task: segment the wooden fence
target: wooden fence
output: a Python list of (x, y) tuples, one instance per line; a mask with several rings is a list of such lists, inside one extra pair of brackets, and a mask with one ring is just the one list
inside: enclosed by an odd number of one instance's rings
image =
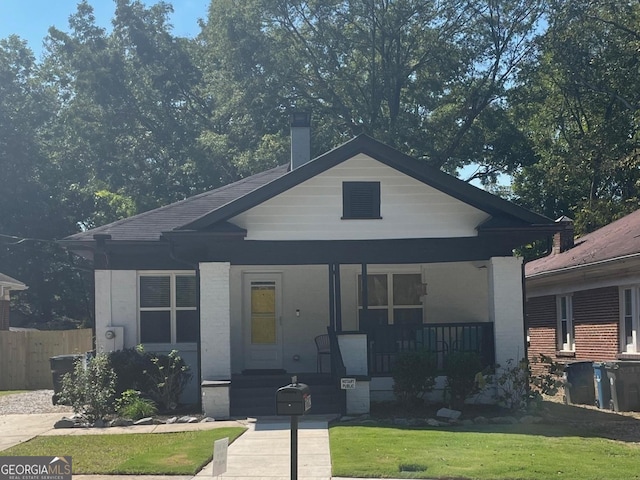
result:
[(66, 354), (84, 353), (93, 349), (92, 334), (92, 329), (79, 329), (75, 330), (53, 331), (0, 331), (0, 390), (18, 390), (53, 389), (53, 384), (49, 357)]

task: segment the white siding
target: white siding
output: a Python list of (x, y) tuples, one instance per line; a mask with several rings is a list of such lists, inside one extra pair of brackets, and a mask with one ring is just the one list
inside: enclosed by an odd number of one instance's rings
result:
[[(137, 323), (137, 303), (136, 270), (95, 270), (95, 312), (96, 332), (104, 332), (108, 326), (122, 326), (124, 334), (124, 348), (130, 348), (138, 344)], [(96, 351), (110, 351), (111, 342), (107, 342), (103, 335), (96, 335)]]
[[(477, 236), (475, 227), (488, 218), (487, 214), (439, 191), (363, 154), (360, 154), (233, 218), (231, 222), (248, 230), (247, 240), (329, 240), (352, 239), (427, 238), (463, 237)], [(342, 220), (342, 181), (381, 181), (381, 219), (363, 220)]]

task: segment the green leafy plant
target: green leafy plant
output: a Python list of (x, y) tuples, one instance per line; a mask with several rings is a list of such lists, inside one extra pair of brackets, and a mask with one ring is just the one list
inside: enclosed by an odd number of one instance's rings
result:
[(137, 347), (114, 351), (108, 353), (109, 361), (117, 376), (116, 395), (120, 395), (127, 390), (136, 390), (146, 392), (149, 381), (146, 371), (153, 366), (150, 359), (150, 355), (145, 353), (141, 345)]
[(73, 373), (66, 373), (62, 380), (62, 387), (59, 397), (61, 401), (72, 406), (74, 412), (82, 415), (91, 423), (104, 418), (114, 411), (114, 406), (116, 375), (109, 362), (108, 356), (102, 352), (87, 361), (86, 368), (81, 358), (75, 362)]
[(141, 397), (141, 392), (134, 390), (125, 390), (122, 394), (116, 401), (115, 407), (117, 412), (120, 416), (134, 420), (138, 420), (142, 418), (153, 416), (157, 413), (157, 408), (155, 404), (152, 400)]
[(500, 405), (512, 411), (527, 410), (531, 400), (532, 391), (530, 388), (531, 373), (529, 363), (527, 359), (522, 359), (516, 364), (513, 359), (509, 359), (504, 366), (496, 365), (496, 374), (493, 379), (496, 387), (496, 399)]
[(535, 363), (543, 364), (543, 372), (538, 374), (532, 374), (530, 382), (535, 391), (542, 395), (548, 395), (553, 396), (557, 394), (560, 388), (564, 386), (563, 376), (565, 366), (562, 364), (543, 354), (539, 354), (539, 356), (535, 361)]
[(435, 381), (435, 359), (432, 353), (425, 351), (417, 351), (415, 352), (406, 352), (399, 354), (394, 363), (392, 371), (393, 382), (393, 392), (400, 403), (407, 407), (415, 406), (422, 402), (423, 396), (433, 388)]
[(167, 355), (159, 355), (152, 353), (148, 354), (151, 364), (145, 372), (148, 379), (146, 394), (164, 411), (176, 410), (178, 404), (180, 395), (192, 377), (189, 367), (180, 356), (178, 350), (173, 350)]
[(472, 395), (479, 392), (484, 383), (483, 368), (480, 356), (475, 352), (456, 351), (451, 353), (446, 357), (445, 366), (446, 383), (445, 394), (445, 400), (448, 400), (450, 407), (458, 409), (462, 408), (466, 399)]

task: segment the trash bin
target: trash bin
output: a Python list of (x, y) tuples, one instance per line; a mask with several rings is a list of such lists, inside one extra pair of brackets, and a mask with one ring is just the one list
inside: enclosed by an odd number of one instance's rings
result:
[(581, 361), (567, 364), (564, 369), (565, 389), (565, 398), (567, 403), (572, 404), (581, 404), (594, 405), (595, 401), (594, 376), (593, 361)]
[(606, 363), (602, 362), (593, 362), (594, 378), (594, 385), (596, 398), (595, 405), (601, 409), (613, 409), (611, 398), (611, 393), (610, 382), (606, 370)]
[(617, 412), (624, 411), (640, 411), (640, 361), (618, 361), (606, 363), (605, 366), (611, 389), (611, 402), (613, 406), (613, 410)]
[(84, 355), (80, 354), (70, 354), (68, 355), (61, 355), (50, 357), (50, 363), (53, 382), (54, 392), (52, 399), (53, 404), (56, 405), (60, 403), (58, 397), (62, 389), (62, 380), (65, 374), (69, 373), (73, 373), (76, 361), (83, 359)]

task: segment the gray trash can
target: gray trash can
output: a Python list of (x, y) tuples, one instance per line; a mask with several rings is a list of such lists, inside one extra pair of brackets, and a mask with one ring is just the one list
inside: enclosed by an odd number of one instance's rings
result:
[(611, 389), (611, 401), (614, 411), (618, 412), (623, 411), (640, 411), (640, 361), (617, 361), (607, 363), (605, 366)]
[(75, 364), (77, 360), (83, 360), (84, 355), (80, 354), (70, 354), (68, 355), (61, 355), (50, 357), (50, 363), (53, 381), (54, 393), (52, 400), (53, 404), (56, 405), (60, 403), (59, 399), (59, 395), (62, 389), (62, 380), (65, 374), (74, 372)]
[(567, 364), (564, 369), (565, 387), (565, 398), (567, 403), (572, 404), (580, 404), (595, 405), (595, 399), (593, 361), (581, 361)]

